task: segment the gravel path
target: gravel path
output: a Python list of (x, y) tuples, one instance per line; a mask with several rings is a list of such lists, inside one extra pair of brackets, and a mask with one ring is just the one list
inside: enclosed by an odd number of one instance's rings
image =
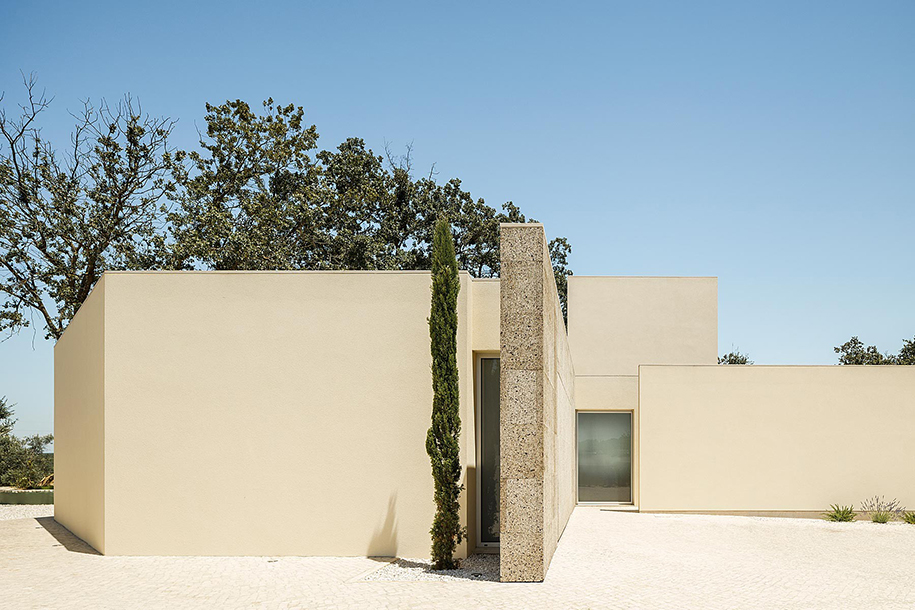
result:
[(5, 505), (0, 505), (0, 521), (16, 519), (22, 519), (44, 517), (51, 517), (54, 513), (54, 506), (50, 504), (48, 505)]
[(459, 568), (455, 570), (432, 570), (431, 561), (422, 559), (395, 559), (383, 567), (367, 575), (363, 580), (370, 581), (443, 581), (470, 580), (499, 582), (499, 554), (479, 554), (471, 556), (464, 560)]

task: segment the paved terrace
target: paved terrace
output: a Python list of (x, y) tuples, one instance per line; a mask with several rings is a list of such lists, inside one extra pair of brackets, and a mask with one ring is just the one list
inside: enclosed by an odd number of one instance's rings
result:
[(841, 608), (898, 609), (915, 607), (915, 525), (866, 523), (837, 524), (808, 520), (617, 513), (577, 507), (562, 538), (544, 584), (507, 584), (456, 579), (448, 582), (364, 581), (365, 574), (387, 564), (367, 558), (292, 558), (104, 557), (96, 554), (48, 517), (0, 520), (0, 606), (20, 608), (457, 608), (637, 608), (641, 609), (724, 608), (836, 609)]

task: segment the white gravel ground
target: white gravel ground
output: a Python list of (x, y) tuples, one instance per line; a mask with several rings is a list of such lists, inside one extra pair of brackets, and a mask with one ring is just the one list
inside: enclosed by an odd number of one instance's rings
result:
[(7, 520), (43, 517), (51, 517), (54, 513), (54, 507), (52, 504), (44, 505), (5, 505), (0, 505), (0, 521)]
[[(491, 569), (475, 572), (495, 579), (496, 556), (476, 557), (460, 571), (436, 576), (425, 562), (382, 563), (365, 557), (154, 557), (100, 556), (51, 519), (17, 519), (0, 521), (0, 594), (15, 601), (15, 609), (167, 609), (286, 610), (293, 607), (314, 610), (418, 609), (455, 610), (552, 610), (556, 609), (661, 610), (915, 610), (915, 526), (904, 524), (834, 523), (812, 520), (605, 512), (593, 507), (576, 507), (558, 545), (545, 582), (524, 584), (473, 581), (473, 561), (491, 562)], [(390, 580), (411, 571), (423, 581)]]
[(499, 581), (499, 554), (477, 554), (469, 557), (462, 561), (460, 568), (453, 570), (432, 570), (431, 561), (422, 559), (395, 559), (383, 567), (365, 576), (363, 580), (370, 581), (453, 581), (458, 580)]

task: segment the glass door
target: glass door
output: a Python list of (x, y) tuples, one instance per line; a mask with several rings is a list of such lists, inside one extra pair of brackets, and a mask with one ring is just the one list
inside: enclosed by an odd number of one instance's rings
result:
[(578, 501), (582, 503), (632, 503), (632, 412), (578, 412)]
[(500, 358), (489, 357), (479, 359), (479, 425), (478, 436), (479, 440), (477, 469), (478, 475), (478, 544), (483, 547), (490, 546), (497, 546), (499, 542), (500, 501)]

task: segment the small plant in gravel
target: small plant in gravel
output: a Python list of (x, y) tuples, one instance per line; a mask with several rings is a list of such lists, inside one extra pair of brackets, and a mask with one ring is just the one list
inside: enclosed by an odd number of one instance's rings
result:
[(843, 506), (836, 504), (830, 505), (830, 510), (823, 514), (825, 520), (835, 522), (850, 522), (855, 520), (855, 513), (853, 505), (847, 506)]
[(881, 496), (875, 496), (861, 503), (862, 512), (866, 513), (874, 523), (886, 523), (904, 515), (906, 512), (904, 507), (899, 503), (897, 499), (890, 500), (886, 500)]
[(915, 525), (915, 511), (907, 511), (902, 514), (902, 519), (905, 523)]

